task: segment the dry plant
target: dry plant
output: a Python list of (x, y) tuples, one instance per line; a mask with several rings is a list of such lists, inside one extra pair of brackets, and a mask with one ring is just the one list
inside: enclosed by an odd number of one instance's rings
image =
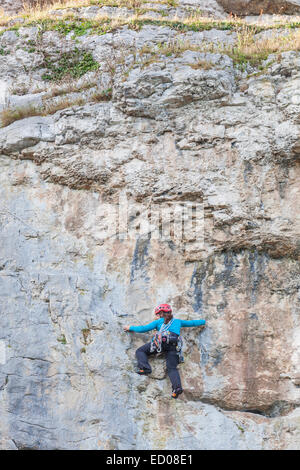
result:
[(35, 21), (46, 18), (51, 16), (51, 11), (61, 9), (66, 9), (86, 7), (91, 5), (104, 6), (113, 6), (126, 7), (132, 9), (138, 8), (143, 4), (141, 3), (146, 3), (146, 0), (98, 0), (100, 1), (94, 0), (32, 0), (28, 2), (24, 1), (23, 4), (23, 10), (20, 15), (30, 18), (31, 21)]
[(143, 2), (140, 0), (127, 0), (129, 1), (124, 1), (122, 6), (125, 6), (130, 9), (140, 8)]
[(45, 116), (56, 112), (62, 109), (77, 105), (83, 105), (85, 102), (84, 98), (81, 97), (72, 99), (68, 98), (59, 101), (53, 102), (44, 106), (38, 106), (30, 105), (21, 107), (13, 108), (6, 108), (0, 112), (0, 116), (1, 126), (5, 127), (18, 120), (19, 120), (34, 116)]
[(55, 84), (49, 88), (48, 89), (46, 96), (49, 97), (55, 97), (60, 96), (71, 93), (75, 93), (90, 89), (91, 88), (97, 85), (97, 78), (95, 77), (94, 79), (88, 78), (90, 79), (83, 81), (85, 82), (80, 82), (72, 80), (64, 80), (64, 82)]
[(29, 117), (38, 115), (37, 108), (31, 105), (29, 105), (25, 107), (15, 108), (8, 108), (4, 109), (0, 112), (0, 116), (1, 126), (4, 127), (8, 126), (8, 125), (17, 120), (23, 119)]
[(200, 59), (200, 58), (196, 61), (198, 62), (188, 64), (191, 68), (196, 69), (209, 70), (215, 67), (215, 65), (211, 62), (208, 61), (204, 59)]
[(3, 8), (1, 6), (0, 9), (0, 26), (4, 26), (9, 22), (10, 18), (10, 16), (6, 14)]
[[(235, 64), (245, 64), (249, 63), (253, 66), (257, 66), (271, 54), (275, 53), (279, 53), (291, 50), (300, 50), (300, 29), (291, 30), (287, 30), (285, 35), (281, 33), (274, 31), (266, 37), (257, 37), (257, 30), (245, 24), (242, 28), (237, 28), (237, 40), (234, 44), (229, 46), (221, 43), (205, 42), (198, 44), (192, 44), (186, 40), (175, 39), (165, 43), (160, 43), (155, 47), (143, 46), (139, 52), (149, 56), (142, 60), (142, 68), (158, 61), (161, 55), (177, 57), (187, 50), (208, 53), (217, 53), (230, 56)], [(207, 70), (214, 66), (208, 61), (200, 59), (197, 64), (188, 64), (193, 68), (201, 68)]]
[[(132, 18), (124, 17), (112, 18), (108, 16), (105, 17), (100, 15), (92, 20), (96, 27), (96, 21), (112, 20), (112, 24), (108, 30), (115, 29), (127, 24), (134, 29), (139, 29), (143, 21), (153, 21), (157, 24), (165, 24), (166, 20), (162, 14), (161, 18), (154, 19), (150, 16), (147, 16), (147, 10), (153, 10), (153, 4), (164, 4), (175, 7), (178, 2), (174, 0), (161, 0), (158, 2), (152, 2), (152, 6), (146, 5), (143, 9), (144, 15), (137, 11), (142, 5), (147, 3), (147, 0), (47, 0), (32, 0), (32, 3), (24, 3), (24, 10), (18, 15), (13, 17), (3, 16), (0, 20), (0, 26), (8, 25), (12, 19), (21, 18), (25, 19), (24, 27), (27, 23), (47, 19), (56, 19), (58, 18), (50, 13), (54, 10), (61, 9), (65, 9), (65, 14), (59, 17), (60, 20), (73, 13), (69, 9), (84, 7), (91, 5), (106, 6), (116, 6), (129, 8), (135, 10), (135, 14)], [(183, 19), (176, 17), (167, 21), (170, 26), (182, 30), (185, 26), (192, 30), (208, 29), (214, 27), (224, 29), (234, 29), (234, 27), (247, 27), (247, 23), (235, 15), (229, 15), (227, 19), (220, 20), (210, 17), (202, 16), (201, 10), (194, 10), (187, 18)], [(288, 26), (297, 22), (297, 17), (293, 17), (289, 19), (285, 18), (274, 26), (270, 26), (270, 23), (264, 22), (261, 19), (257, 20), (257, 25), (260, 29), (269, 29), (273, 27)], [(79, 20), (81, 18), (76, 14)]]
[[(31, 21), (37, 21), (37, 20), (51, 17), (51, 11), (59, 9), (65, 9), (78, 8), (92, 5), (105, 6), (113, 6), (124, 7), (136, 10), (149, 2), (148, 0), (68, 0), (24, 0), (23, 9), (18, 16), (22, 16), (29, 19)], [(219, 21), (210, 17), (203, 16), (200, 10), (196, 9), (197, 10), (191, 11), (189, 17), (183, 20), (179, 20), (178, 18), (174, 18), (175, 22), (180, 21), (184, 24), (189, 24), (197, 22), (206, 23), (215, 23)], [(177, 6), (178, 1), (174, 0), (162, 0), (150, 2), (155, 5), (165, 4), (171, 7)], [(244, 21), (233, 15), (229, 15), (228, 20), (224, 20), (223, 22), (234, 23), (240, 23)], [(289, 20), (285, 18), (282, 21), (286, 24), (297, 21), (297, 17)], [(3, 24), (14, 17), (6, 17), (6, 19), (2, 19), (2, 24)], [(147, 5), (144, 9), (149, 11), (153, 10), (153, 6), (150, 7)], [(262, 25), (262, 21), (260, 19), (258, 24)], [(162, 22), (164, 19), (162, 16)], [(126, 20), (126, 18), (121, 19)]]
[(99, 102), (106, 101), (110, 101), (112, 97), (112, 90), (110, 87), (109, 89), (99, 92), (101, 91), (98, 91), (94, 92), (90, 97), (90, 101), (93, 102)]
[(185, 51), (188, 50), (196, 50), (197, 48), (198, 47), (192, 44), (188, 40), (174, 39), (175, 40), (171, 40), (167, 43), (162, 44), (159, 48), (159, 52), (167, 56), (169, 56), (173, 55), (177, 57)]
[(129, 21), (128, 18), (118, 17), (114, 17), (112, 18), (106, 15), (99, 13), (98, 15), (94, 17), (93, 22), (97, 23), (98, 22), (100, 24), (104, 22), (109, 22), (108, 27), (109, 31), (117, 29), (121, 27)]
[(24, 0), (23, 3), (23, 9), (22, 14), (29, 15), (27, 16), (33, 17), (42, 13), (48, 13), (53, 10), (69, 8), (75, 8), (87, 6), (91, 4), (91, 0), (34, 0), (28, 1)]
[[(98, 81), (98, 73), (96, 77), (85, 79), (84, 81), (80, 80), (80, 81), (72, 79), (69, 76), (62, 81), (52, 84), (46, 83), (41, 85), (40, 83), (34, 87), (30, 89), (30, 94), (34, 94), (45, 93), (42, 98), (52, 98), (72, 93), (77, 93), (82, 91), (87, 90), (97, 85)], [(24, 87), (23, 93), (20, 93), (21, 89), (18, 87), (11, 87), (9, 90), (11, 94), (15, 94), (24, 95), (29, 93), (28, 87)]]
[(172, 39), (167, 42), (159, 43), (155, 47), (151, 46), (145, 45), (138, 51), (141, 54), (145, 54), (158, 55), (160, 54), (168, 56), (174, 55), (177, 57), (183, 52), (187, 50), (199, 50), (199, 46), (191, 44), (189, 40)]
[(70, 98), (66, 97), (65, 99), (61, 100), (54, 101), (45, 105), (42, 109), (42, 115), (44, 116), (53, 114), (58, 111), (73, 106), (80, 106), (85, 104), (87, 100), (83, 97), (76, 97)]
[[(88, 96), (65, 97), (64, 99), (58, 100), (52, 100), (52, 101), (39, 106), (29, 105), (15, 108), (9, 107), (0, 112), (0, 117), (1, 127), (5, 127), (18, 120), (19, 120), (34, 116), (45, 116), (53, 114), (60, 110), (62, 110), (74, 106), (81, 106), (90, 102), (98, 102), (111, 100), (112, 94), (112, 88), (100, 91), (100, 90), (95, 91)], [(51, 95), (55, 97), (60, 95)], [(44, 99), (49, 97), (45, 95)]]
[(50, 12), (56, 9), (72, 8), (82, 6), (88, 6), (91, 2), (91, 0), (56, 0), (48, 2), (23, 3), (23, 8), (18, 14), (12, 15), (7, 15), (3, 12), (0, 11), (0, 26), (4, 27), (9, 25), (13, 20), (13, 22), (18, 19), (25, 19), (24, 25), (26, 25), (26, 19), (29, 22), (37, 21), (53, 17)]
[(230, 56), (235, 63), (244, 63), (248, 62), (254, 66), (259, 64), (262, 60), (266, 60), (269, 54), (278, 53), (290, 50), (300, 50), (300, 29), (290, 30), (284, 36), (281, 32), (276, 33), (276, 29), (270, 36), (259, 38), (255, 37), (256, 31), (252, 27), (252, 29), (245, 25), (241, 30), (237, 31), (237, 43), (229, 47), (224, 47), (219, 51)]
[[(31, 22), (46, 19), (52, 17), (51, 12), (55, 10), (60, 9), (75, 8), (81, 6), (87, 6), (90, 4), (90, 0), (56, 0), (52, 2), (42, 3), (38, 2), (34, 4), (23, 4), (23, 10), (20, 14), (23, 18), (27, 19)], [(60, 16), (60, 19), (67, 15), (67, 11), (65, 15)]]
[[(187, 30), (196, 31), (213, 27), (236, 32), (237, 40), (233, 45), (216, 44), (212, 43), (201, 43), (197, 45), (191, 44), (187, 41), (174, 40), (153, 50), (142, 48), (141, 53), (154, 55), (160, 54), (177, 56), (187, 50), (194, 50), (202, 52), (217, 52), (229, 55), (235, 63), (245, 64), (248, 62), (255, 66), (266, 59), (269, 54), (283, 51), (300, 49), (299, 42), (300, 28), (287, 28), (287, 34), (277, 33), (279, 22), (275, 27), (263, 22), (262, 14), (255, 24), (249, 24), (235, 15), (229, 15), (226, 20), (219, 20), (209, 17), (203, 17), (200, 11), (195, 11), (187, 18), (182, 20), (177, 18), (166, 21), (163, 17), (154, 20), (145, 14), (141, 16), (135, 14), (131, 18), (121, 17), (112, 18), (106, 15), (98, 14), (86, 27), (86, 31), (104, 34), (107, 31), (113, 31), (126, 24), (133, 29), (138, 29), (148, 22), (159, 25), (167, 25), (182, 32)], [(66, 10), (70, 8), (86, 6), (93, 4), (100, 5), (116, 5), (132, 8), (138, 8), (147, 0), (104, 0), (100, 1), (94, 0), (38, 0), (33, 3), (24, 5), (23, 17), (25, 18), (24, 26), (34, 20), (38, 21), (47, 18), (58, 19), (50, 14), (52, 10), (60, 8), (66, 9), (65, 15), (59, 16), (60, 21), (66, 16), (70, 17), (72, 12)], [(259, 38), (255, 35), (264, 29), (273, 30), (274, 34), (264, 38)], [(115, 71), (116, 61), (111, 59), (107, 59), (107, 67), (113, 77)], [(297, 17), (284, 20), (282, 24), (287, 27), (294, 23)], [(154, 3), (174, 4), (174, 0), (162, 0)], [(144, 66), (154, 61), (154, 57), (146, 59)], [(8, 21), (7, 16), (0, 20), (0, 25)], [(77, 21), (81, 21), (79, 16)]]

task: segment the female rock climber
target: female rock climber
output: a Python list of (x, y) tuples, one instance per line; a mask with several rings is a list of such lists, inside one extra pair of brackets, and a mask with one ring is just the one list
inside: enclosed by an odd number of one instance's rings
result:
[(160, 304), (155, 310), (156, 320), (146, 325), (140, 326), (124, 326), (124, 331), (132, 331), (142, 333), (155, 329), (158, 331), (151, 342), (145, 344), (136, 350), (136, 354), (139, 370), (136, 372), (141, 375), (151, 374), (152, 370), (148, 360), (148, 355), (163, 352), (166, 352), (166, 362), (168, 375), (172, 384), (172, 398), (177, 398), (183, 392), (179, 373), (177, 367), (179, 361), (178, 346), (181, 327), (189, 327), (205, 325), (205, 320), (190, 320), (190, 321), (173, 318), (171, 306), (167, 304)]

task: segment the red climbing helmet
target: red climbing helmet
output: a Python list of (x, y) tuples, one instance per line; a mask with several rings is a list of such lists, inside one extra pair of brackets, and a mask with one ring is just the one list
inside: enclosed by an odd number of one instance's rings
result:
[(172, 309), (170, 305), (168, 304), (160, 304), (159, 306), (155, 308), (155, 315), (160, 313), (161, 312), (171, 313), (172, 311)]

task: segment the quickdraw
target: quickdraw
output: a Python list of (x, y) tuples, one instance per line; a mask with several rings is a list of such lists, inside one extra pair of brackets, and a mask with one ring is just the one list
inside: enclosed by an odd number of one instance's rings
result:
[(165, 343), (166, 339), (165, 335), (162, 335), (164, 334), (159, 332), (155, 334), (152, 339), (150, 348), (150, 352), (156, 352), (158, 353), (162, 352), (162, 344), (163, 340)]

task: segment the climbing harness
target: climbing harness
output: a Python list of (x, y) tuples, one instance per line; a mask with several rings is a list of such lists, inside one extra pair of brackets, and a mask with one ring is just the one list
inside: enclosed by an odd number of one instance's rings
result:
[(159, 332), (154, 335), (151, 342), (150, 348), (150, 352), (154, 352), (161, 353), (162, 351), (162, 344), (163, 342), (167, 344), (169, 344), (170, 340), (170, 332), (168, 331), (172, 324), (174, 320), (173, 318), (172, 320), (167, 323), (163, 323), (160, 328)]
[(184, 358), (182, 353), (183, 343), (182, 337), (176, 335), (169, 331), (169, 330), (174, 320), (173, 318), (171, 321), (166, 324), (164, 322), (161, 326), (159, 332), (154, 335), (151, 341), (150, 352), (154, 352), (161, 353), (162, 351), (162, 344), (176, 344), (176, 350), (178, 357), (179, 363), (184, 362)]

